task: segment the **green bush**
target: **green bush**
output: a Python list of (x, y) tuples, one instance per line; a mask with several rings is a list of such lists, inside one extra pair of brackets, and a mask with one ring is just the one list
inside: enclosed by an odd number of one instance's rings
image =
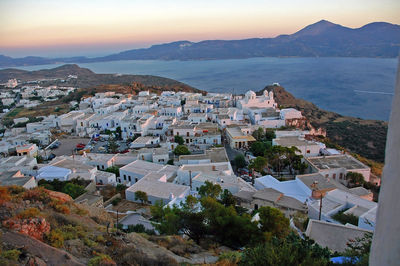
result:
[(114, 199), (113, 199), (111, 203), (112, 203), (113, 207), (114, 206), (118, 205), (119, 201), (120, 203), (122, 199), (118, 197)]
[(19, 257), (21, 253), (21, 251), (14, 249), (10, 250), (4, 251), (1, 253), (1, 257), (2, 257), (9, 260), (18, 261)]
[(71, 196), (74, 199), (83, 194), (86, 192), (83, 186), (71, 183), (67, 183), (69, 184), (66, 184), (62, 191), (62, 192), (67, 194)]
[(344, 224), (349, 223), (358, 226), (358, 217), (353, 214), (346, 214), (344, 213), (347, 209), (343, 210), (342, 210), (332, 216), (332, 218), (341, 223)]
[(97, 253), (96, 256), (89, 260), (88, 264), (89, 266), (93, 266), (108, 265), (115, 264), (114, 262), (108, 255), (100, 253)]
[(63, 234), (59, 229), (54, 229), (56, 230), (53, 230), (48, 234), (47, 239), (51, 246), (58, 248), (59, 248), (63, 247), (64, 243), (64, 239)]

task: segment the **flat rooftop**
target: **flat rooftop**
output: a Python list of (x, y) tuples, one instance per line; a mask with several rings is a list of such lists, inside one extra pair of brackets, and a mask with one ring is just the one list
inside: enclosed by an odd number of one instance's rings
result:
[(248, 139), (248, 141), (255, 141), (254, 137), (250, 135), (245, 135), (239, 127), (230, 127), (226, 128), (227, 133), (233, 138), (236, 139)]
[(309, 157), (305, 159), (310, 163), (316, 168), (321, 170), (328, 169), (344, 168), (348, 170), (357, 169), (368, 169), (369, 167), (360, 162), (354, 158), (350, 156), (346, 155), (333, 155), (335, 156), (331, 156)]
[(165, 166), (158, 164), (149, 162), (141, 160), (137, 160), (119, 169), (122, 170), (123, 170), (139, 174), (144, 176), (150, 172), (156, 172), (162, 169)]
[(283, 137), (275, 139), (274, 140), (278, 145), (286, 147), (297, 146), (304, 146), (319, 145), (319, 144), (314, 142), (308, 141), (304, 139), (301, 139), (295, 136), (291, 136), (289, 137)]
[(229, 163), (220, 163), (216, 164), (201, 164), (183, 165), (180, 170), (196, 172), (200, 172), (207, 175), (224, 175), (223, 172), (228, 171), (230, 171)]
[(145, 144), (150, 141), (156, 139), (157, 139), (157, 137), (149, 136), (141, 136), (139, 137), (132, 142), (132, 143), (137, 144)]
[(322, 174), (318, 173), (312, 173), (314, 174), (297, 175), (297, 179), (304, 183), (306, 186), (312, 190), (314, 189), (321, 190), (332, 190), (338, 188), (348, 191), (348, 189), (343, 185), (336, 181), (332, 179), (329, 179), (323, 176)]
[(137, 191), (141, 191), (145, 192), (149, 196), (157, 197), (158, 198), (169, 199), (172, 193), (177, 198), (191, 188), (191, 187), (172, 183), (156, 181), (151, 179), (146, 178), (142, 178), (136, 183), (127, 189), (127, 191), (134, 193)]
[(222, 148), (213, 148), (209, 150), (206, 150), (204, 154), (187, 155), (183, 155), (179, 156), (179, 160), (204, 160), (208, 159), (212, 162), (210, 163), (223, 162), (228, 162), (229, 160), (226, 153), (225, 148), (221, 147)]
[(108, 161), (115, 157), (117, 155), (113, 154), (109, 154), (95, 153), (87, 153), (86, 156), (86, 158), (92, 161)]

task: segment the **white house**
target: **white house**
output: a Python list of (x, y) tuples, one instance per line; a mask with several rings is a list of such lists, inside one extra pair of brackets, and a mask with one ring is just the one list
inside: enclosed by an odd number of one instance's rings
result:
[(136, 139), (130, 144), (130, 148), (135, 149), (147, 147), (153, 147), (160, 144), (160, 138), (157, 136), (141, 136)]
[(43, 179), (48, 181), (52, 181), (56, 179), (60, 180), (61, 181), (65, 181), (69, 180), (69, 178), (72, 172), (70, 169), (63, 168), (50, 165), (42, 167), (38, 170), (38, 174), (35, 179)]

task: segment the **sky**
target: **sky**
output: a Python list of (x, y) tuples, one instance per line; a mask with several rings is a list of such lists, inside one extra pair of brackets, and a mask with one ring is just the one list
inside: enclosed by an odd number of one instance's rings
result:
[(400, 24), (400, 0), (394, 0), (282, 0), (135, 0), (70, 0), (66, 1), (50, 0), (0, 0), (0, 54), (16, 57), (31, 55), (52, 57), (77, 55), (96, 56), (137, 48), (148, 47), (154, 44), (182, 40), (197, 41), (213, 39), (240, 39), (258, 37), (274, 37), (281, 34), (291, 34), (308, 25), (323, 19), (352, 28), (357, 28), (372, 22), (381, 21)]

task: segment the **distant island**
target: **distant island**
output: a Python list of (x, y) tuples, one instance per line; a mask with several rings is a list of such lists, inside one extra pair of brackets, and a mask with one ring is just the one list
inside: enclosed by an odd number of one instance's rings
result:
[(274, 38), (255, 38), (239, 40), (208, 40), (197, 42), (183, 41), (154, 45), (149, 48), (135, 49), (105, 56), (92, 58), (84, 57), (50, 58), (30, 56), (21, 58), (16, 58), (0, 55), (0, 67), (9, 67), (64, 63), (83, 63), (102, 62), (122, 60), (203, 60), (226, 59), (235, 59), (257, 57), (370, 57), (393, 58), (399, 56), (400, 38), (400, 25), (383, 22), (374, 22), (355, 29), (350, 28), (324, 20), (310, 25), (291, 35), (280, 35)]

